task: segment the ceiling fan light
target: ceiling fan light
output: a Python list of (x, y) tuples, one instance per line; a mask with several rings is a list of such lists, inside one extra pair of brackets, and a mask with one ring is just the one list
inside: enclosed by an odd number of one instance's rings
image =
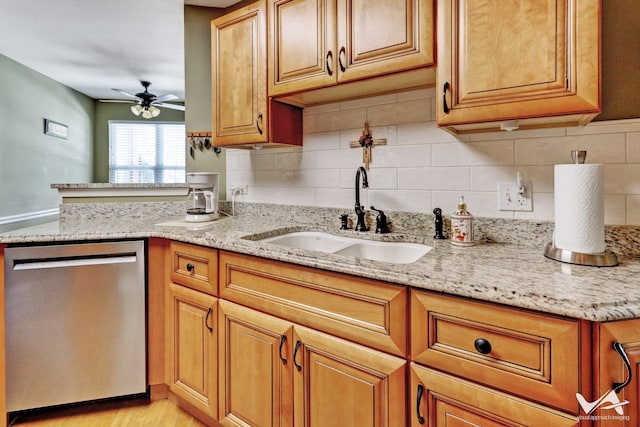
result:
[(138, 104), (131, 106), (131, 110), (134, 115), (139, 116), (141, 113), (143, 109), (139, 104)]
[(151, 111), (150, 111), (147, 109), (145, 109), (141, 114), (143, 118), (148, 119), (152, 118), (153, 117)]
[(160, 112), (160, 109), (154, 106), (152, 106), (149, 108), (149, 112), (150, 112), (152, 117), (156, 117), (159, 116)]

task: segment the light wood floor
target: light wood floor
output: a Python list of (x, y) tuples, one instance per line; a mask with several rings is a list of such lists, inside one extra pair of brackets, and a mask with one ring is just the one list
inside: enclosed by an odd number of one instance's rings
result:
[(10, 426), (59, 427), (121, 427), (125, 426), (136, 427), (140, 426), (159, 427), (199, 427), (206, 426), (181, 409), (172, 401), (165, 399), (150, 402), (146, 400), (120, 401), (98, 403), (64, 408), (18, 415), (15, 419), (10, 420)]

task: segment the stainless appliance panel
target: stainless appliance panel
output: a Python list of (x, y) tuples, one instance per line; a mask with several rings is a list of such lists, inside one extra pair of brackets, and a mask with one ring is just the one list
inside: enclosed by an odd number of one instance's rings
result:
[(146, 302), (144, 254), (144, 241), (92, 243), (5, 248), (7, 379), (7, 412), (16, 411), (146, 392)]

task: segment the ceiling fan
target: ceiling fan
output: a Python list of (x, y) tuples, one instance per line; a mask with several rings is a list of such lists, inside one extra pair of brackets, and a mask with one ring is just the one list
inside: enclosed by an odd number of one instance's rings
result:
[(129, 100), (113, 100), (101, 99), (100, 102), (112, 102), (135, 103), (131, 108), (132, 113), (137, 116), (141, 116), (147, 119), (158, 116), (161, 113), (158, 107), (171, 109), (185, 111), (185, 107), (182, 105), (172, 104), (165, 102), (177, 99), (178, 97), (170, 93), (158, 96), (148, 91), (148, 89), (151, 83), (147, 81), (140, 81), (145, 91), (136, 93), (135, 95), (120, 89), (112, 88), (113, 90), (126, 96), (133, 99)]

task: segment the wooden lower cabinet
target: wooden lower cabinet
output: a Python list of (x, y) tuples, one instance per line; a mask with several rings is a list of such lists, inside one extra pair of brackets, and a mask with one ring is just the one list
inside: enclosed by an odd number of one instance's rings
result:
[(374, 350), (226, 301), (220, 301), (219, 314), (221, 355), (219, 368), (220, 424), (227, 426), (400, 426), (405, 424), (406, 360)]
[(167, 359), (169, 390), (189, 408), (194, 408), (202, 414), (207, 422), (217, 419), (217, 329), (217, 298), (174, 283), (169, 283), (166, 310), (166, 337), (168, 341), (166, 359)]
[(485, 302), (476, 301), (424, 291), (411, 290), (411, 360), (425, 366), (431, 367), (520, 397), (571, 413), (578, 413), (578, 403), (575, 397), (576, 391), (587, 395), (590, 390), (585, 381), (581, 381), (581, 365), (588, 366), (589, 347), (581, 348), (581, 336), (588, 336), (590, 332), (587, 323)]
[(294, 330), (293, 357), (295, 402), (295, 426), (385, 426), (390, 427), (406, 425), (405, 397), (406, 383), (406, 360), (355, 344), (307, 328), (295, 326)]
[[(596, 376), (595, 396), (589, 402), (603, 397), (603, 404), (596, 406), (591, 414), (594, 418), (595, 426), (604, 427), (628, 427), (640, 425), (640, 319), (627, 320), (597, 324), (594, 334), (597, 338), (596, 346), (596, 356), (597, 360), (594, 369), (599, 369)], [(624, 362), (624, 357), (613, 348), (614, 343), (619, 344), (622, 351), (628, 360), (628, 365)], [(580, 415), (590, 415), (585, 412), (584, 408)], [(631, 381), (625, 385), (626, 380)], [(614, 393), (610, 394), (613, 389)]]
[(411, 427), (427, 426), (432, 427), (462, 427), (466, 426), (501, 427), (507, 426), (520, 427), (528, 426), (535, 427), (543, 426), (566, 427), (579, 425), (578, 417), (568, 415), (516, 397), (415, 364), (411, 363), (410, 385), (411, 389), (410, 403), (412, 402)]
[(219, 307), (219, 322), (220, 328), (219, 345), (220, 349), (219, 366), (219, 423), (225, 426), (292, 426), (292, 381), (290, 342), (292, 338), (292, 323), (244, 307), (221, 299)]
[[(640, 420), (640, 319), (606, 322), (587, 322), (395, 285), (222, 251), (219, 255), (218, 276), (210, 275), (205, 289), (213, 295), (190, 288), (185, 274), (174, 276), (187, 287), (172, 282), (168, 271), (165, 306), (165, 378), (172, 398), (208, 425), (239, 426), (361, 426), (390, 427), (541, 426), (545, 427), (592, 426), (637, 426)], [(196, 248), (184, 247), (185, 258), (193, 259)], [(205, 250), (198, 259), (214, 259)], [(624, 357), (612, 348), (616, 342)], [(631, 377), (629, 384), (615, 389)]]

